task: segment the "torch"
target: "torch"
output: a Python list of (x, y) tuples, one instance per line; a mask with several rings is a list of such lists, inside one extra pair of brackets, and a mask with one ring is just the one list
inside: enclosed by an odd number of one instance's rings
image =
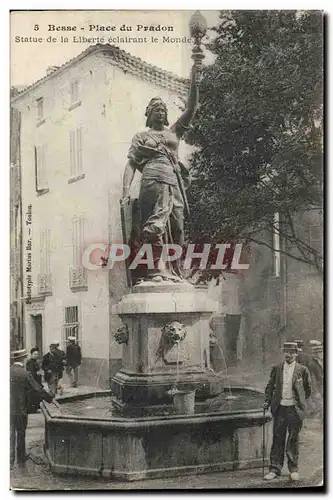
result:
[(207, 29), (207, 24), (205, 19), (199, 11), (196, 11), (192, 16), (189, 23), (190, 34), (194, 41), (194, 45), (192, 49), (192, 58), (197, 69), (199, 78), (201, 74), (202, 68), (202, 63), (205, 56), (201, 47), (202, 38), (205, 36)]

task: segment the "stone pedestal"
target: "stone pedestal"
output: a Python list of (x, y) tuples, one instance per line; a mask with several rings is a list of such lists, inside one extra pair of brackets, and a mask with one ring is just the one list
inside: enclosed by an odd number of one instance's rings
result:
[[(161, 284), (143, 284), (135, 286), (132, 293), (125, 295), (119, 303), (113, 308), (113, 312), (119, 315), (122, 321), (122, 342), (126, 341), (123, 354), (123, 366), (111, 381), (111, 389), (119, 405), (147, 405), (164, 404), (171, 401), (167, 391), (176, 384), (178, 388), (196, 388), (196, 395), (198, 399), (209, 396), (212, 391), (209, 346), (209, 319), (218, 306), (216, 302), (209, 298), (206, 292), (186, 283), (178, 284), (165, 282)], [(183, 340), (176, 342), (171, 341), (179, 335)], [(216, 386), (216, 376), (213, 380)]]

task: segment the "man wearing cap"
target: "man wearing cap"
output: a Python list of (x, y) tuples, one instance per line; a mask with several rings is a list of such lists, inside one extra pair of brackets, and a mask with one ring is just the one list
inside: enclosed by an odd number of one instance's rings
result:
[(304, 341), (302, 340), (293, 340), (297, 345), (298, 348), (297, 357), (296, 361), (301, 364), (305, 366), (309, 369), (309, 367), (311, 360), (311, 355), (305, 352), (304, 353), (303, 347), (304, 349)]
[(25, 444), (25, 437), (28, 418), (28, 393), (32, 392), (41, 399), (52, 402), (54, 396), (44, 390), (42, 386), (35, 381), (30, 372), (26, 371), (24, 363), (27, 357), (27, 351), (24, 349), (15, 351), (11, 355), (13, 363), (10, 369), (10, 464), (12, 469), (16, 458), (17, 462), (20, 467), (24, 466), (27, 459)]
[[(285, 357), (284, 362), (272, 368), (269, 381), (266, 387), (264, 409), (271, 407), (271, 411), (274, 419), (273, 432), (273, 441), (270, 456), (270, 464), (269, 473), (265, 476), (265, 480), (271, 480), (281, 475), (284, 462), (285, 451), (291, 480), (296, 482), (299, 478), (298, 469), (299, 445), (299, 433), (302, 427), (302, 422), (305, 416), (306, 404), (305, 402), (311, 394), (310, 374), (308, 368), (296, 362), (297, 352), (297, 344), (294, 342), (284, 342), (283, 349)], [(288, 437), (286, 443), (286, 436), (288, 430)]]
[(318, 341), (310, 341), (312, 354), (311, 358), (311, 362), (309, 368), (312, 378), (316, 384), (318, 391), (322, 393), (323, 385), (323, 345)]
[(69, 379), (70, 377), (72, 387), (78, 387), (78, 367), (80, 366), (82, 358), (80, 346), (77, 344), (75, 335), (68, 337), (68, 345), (66, 350), (67, 368), (67, 372)]
[(319, 415), (322, 419), (323, 413), (323, 390), (324, 381), (323, 352), (323, 345), (314, 345), (312, 348), (312, 357), (311, 366), (309, 367), (311, 375), (314, 388), (314, 397), (315, 403), (314, 414)]
[(303, 352), (304, 341), (298, 340), (294, 340), (298, 345), (298, 349), (297, 362), (306, 366), (309, 370), (311, 376), (312, 388), (312, 394), (310, 399), (308, 403), (308, 412), (309, 416), (313, 416), (317, 414), (318, 410), (321, 406), (320, 402), (322, 397), (323, 387), (323, 369), (316, 357), (316, 350), (322, 350), (322, 346), (320, 341), (316, 340), (310, 340), (311, 352)]
[(55, 341), (50, 344), (49, 348), (49, 352), (43, 356), (42, 364), (42, 368), (44, 372), (44, 377), (45, 381), (48, 385), (50, 391), (56, 395), (58, 387), (59, 369), (59, 357), (56, 352), (57, 346), (57, 342)]
[(321, 368), (323, 369), (323, 365), (324, 361), (323, 356), (323, 345), (317, 345), (312, 348), (313, 356)]

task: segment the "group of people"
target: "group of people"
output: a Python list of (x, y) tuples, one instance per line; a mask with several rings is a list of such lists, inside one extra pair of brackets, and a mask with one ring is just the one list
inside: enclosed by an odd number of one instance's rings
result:
[(49, 347), (49, 351), (45, 354), (41, 361), (39, 351), (37, 347), (31, 348), (31, 358), (27, 361), (26, 368), (32, 375), (35, 381), (42, 384), (42, 372), (45, 381), (50, 391), (55, 394), (60, 393), (60, 396), (63, 392), (63, 387), (62, 382), (64, 370), (65, 370), (70, 380), (72, 387), (78, 387), (78, 369), (81, 363), (82, 358), (81, 349), (76, 341), (76, 337), (69, 336), (66, 352), (61, 349), (58, 341), (52, 342)]
[[(10, 386), (10, 463), (12, 468), (16, 460), (19, 467), (24, 466), (28, 457), (25, 446), (25, 437), (28, 420), (28, 414), (37, 412), (41, 401), (53, 402), (58, 391), (62, 394), (63, 390), (61, 382), (65, 368), (71, 382), (72, 387), (78, 387), (78, 368), (81, 363), (81, 349), (76, 341), (76, 337), (68, 337), (68, 344), (65, 352), (59, 348), (59, 341), (52, 342), (49, 347), (49, 352), (44, 355), (41, 362), (39, 350), (36, 346), (30, 350), (30, 360), (25, 348), (11, 353)], [(43, 376), (47, 386), (47, 390), (43, 385)]]
[[(323, 378), (324, 372), (323, 359), (323, 347), (320, 341), (310, 341), (308, 348), (304, 349), (304, 343), (301, 339), (290, 342), (284, 342), (283, 349), (285, 358), (283, 362), (273, 367), (265, 391), (264, 411), (270, 408), (273, 418), (273, 440), (270, 455), (270, 464), (269, 471), (265, 476), (265, 480), (272, 480), (280, 476), (282, 471), (286, 454), (289, 473), (292, 481), (299, 481), (298, 463), (299, 459), (299, 436), (306, 413), (315, 414), (323, 415)], [(306, 400), (311, 401), (311, 399), (315, 402), (307, 405)]]
[(59, 346), (59, 342), (56, 341), (51, 343), (49, 347), (49, 352), (43, 356), (41, 367), (44, 373), (44, 379), (50, 390), (56, 394), (58, 390), (61, 395), (63, 392), (63, 384), (62, 386), (63, 373), (65, 369), (68, 376), (71, 382), (72, 387), (78, 387), (78, 369), (81, 363), (82, 358), (81, 349), (76, 341), (76, 337), (69, 336), (68, 339), (68, 344), (66, 350), (66, 354)]

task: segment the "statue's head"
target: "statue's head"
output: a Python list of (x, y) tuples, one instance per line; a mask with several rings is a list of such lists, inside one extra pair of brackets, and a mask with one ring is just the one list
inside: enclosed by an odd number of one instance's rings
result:
[(146, 109), (145, 115), (147, 118), (146, 122), (146, 126), (150, 128), (153, 126), (154, 122), (157, 123), (168, 126), (169, 125), (167, 115), (167, 107), (163, 100), (159, 96), (151, 99)]

